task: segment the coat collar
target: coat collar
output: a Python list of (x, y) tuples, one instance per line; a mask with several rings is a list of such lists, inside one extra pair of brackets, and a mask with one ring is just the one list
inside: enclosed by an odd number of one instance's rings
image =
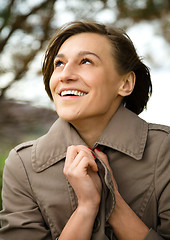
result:
[[(146, 142), (148, 130), (148, 125), (145, 121), (141, 119), (135, 114), (130, 111), (121, 105), (117, 111), (112, 118), (108, 125), (103, 132), (101, 136), (95, 145), (95, 146), (99, 144), (106, 146), (121, 152), (132, 157), (137, 160), (143, 159), (142, 158)], [(34, 171), (38, 172), (42, 171), (64, 158), (65, 158), (68, 146), (73, 145), (87, 145), (82, 139), (74, 128), (68, 123), (59, 118), (53, 125), (47, 134), (43, 136), (36, 140), (33, 146), (32, 155), (32, 164)]]
[(138, 116), (121, 105), (115, 114), (112, 118), (110, 122), (103, 132), (97, 143), (111, 148), (121, 152), (132, 157), (137, 160), (143, 159), (142, 158), (143, 154), (146, 143), (148, 132), (148, 123), (146, 122), (142, 119), (138, 117)]

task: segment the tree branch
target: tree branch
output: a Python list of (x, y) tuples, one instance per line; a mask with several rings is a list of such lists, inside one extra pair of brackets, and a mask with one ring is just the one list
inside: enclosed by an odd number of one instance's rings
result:
[[(43, 2), (39, 5), (33, 8), (32, 9), (29, 13), (22, 15), (17, 16), (14, 23), (11, 26), (11, 30), (8, 35), (5, 39), (1, 41), (0, 46), (0, 52), (2, 52), (4, 47), (9, 39), (15, 30), (16, 31), (18, 29), (23, 29), (23, 24), (29, 16), (35, 13), (42, 8), (44, 8), (48, 3), (49, 5), (49, 1), (47, 0)], [(53, 0), (53, 6), (55, 1)]]
[(2, 30), (7, 24), (11, 15), (11, 10), (13, 6), (15, 0), (11, 0), (11, 1), (8, 5), (6, 9), (3, 11), (6, 16), (6, 18), (4, 18), (4, 21), (0, 29), (0, 33)]
[(40, 41), (40, 47), (37, 49), (33, 51), (23, 59), (24, 63), (22, 67), (17, 71), (13, 80), (5, 87), (0, 89), (0, 100), (3, 99), (4, 99), (6, 91), (16, 82), (20, 80), (24, 75), (27, 70), (28, 70), (29, 64), (35, 57), (39, 51), (43, 48), (43, 44), (46, 38), (48, 38), (49, 34), (50, 34), (51, 30), (50, 24), (54, 14), (54, 6), (55, 0), (51, 1), (51, 4), (49, 4), (49, 9), (48, 16), (49, 17), (45, 18), (43, 25), (43, 36)]

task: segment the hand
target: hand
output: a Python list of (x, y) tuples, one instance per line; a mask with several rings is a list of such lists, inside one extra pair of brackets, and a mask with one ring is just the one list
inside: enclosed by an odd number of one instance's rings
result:
[(96, 153), (96, 157), (97, 156), (104, 162), (111, 174), (113, 183), (114, 185), (115, 191), (118, 192), (118, 186), (116, 181), (113, 175), (113, 173), (111, 167), (110, 167), (108, 159), (106, 154), (105, 154), (97, 148), (93, 151)]
[(118, 186), (114, 178), (112, 170), (109, 164), (107, 156), (102, 152), (97, 149), (94, 150), (97, 156), (105, 163), (111, 174), (114, 185), (116, 201), (115, 209), (113, 211), (108, 221), (109, 223), (112, 227), (117, 238), (117, 239), (122, 240), (134, 240), (138, 239), (139, 240), (143, 240), (146, 236), (149, 230), (147, 226), (143, 223), (135, 213), (124, 200), (121, 196), (118, 190)]
[(67, 151), (65, 164), (64, 169), (64, 173), (66, 177), (72, 186), (77, 196), (78, 200), (78, 207), (87, 207), (90, 212), (93, 208), (94, 209), (98, 211), (99, 206), (101, 197), (101, 193), (102, 185), (99, 177), (97, 172), (98, 168), (94, 158), (90, 149), (85, 146), (81, 145), (77, 145), (79, 146), (72, 146), (68, 147)]

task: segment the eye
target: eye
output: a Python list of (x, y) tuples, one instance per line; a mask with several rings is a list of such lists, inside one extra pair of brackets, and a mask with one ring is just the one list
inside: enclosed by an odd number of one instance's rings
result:
[(57, 60), (54, 62), (54, 66), (55, 68), (63, 66), (64, 64), (61, 60)]
[(81, 64), (91, 64), (92, 62), (90, 59), (86, 58), (85, 58), (81, 60)]

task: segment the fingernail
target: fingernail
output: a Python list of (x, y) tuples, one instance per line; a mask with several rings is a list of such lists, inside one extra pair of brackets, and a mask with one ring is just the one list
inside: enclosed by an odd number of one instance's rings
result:
[(90, 149), (92, 152), (92, 150), (89, 146), (88, 149)]
[(96, 150), (100, 152), (102, 151), (98, 148), (95, 148), (95, 150)]
[(92, 152), (93, 150), (92, 149), (88, 147), (89, 151), (90, 149), (92, 154), (94, 158), (95, 160), (96, 158), (96, 157)]

